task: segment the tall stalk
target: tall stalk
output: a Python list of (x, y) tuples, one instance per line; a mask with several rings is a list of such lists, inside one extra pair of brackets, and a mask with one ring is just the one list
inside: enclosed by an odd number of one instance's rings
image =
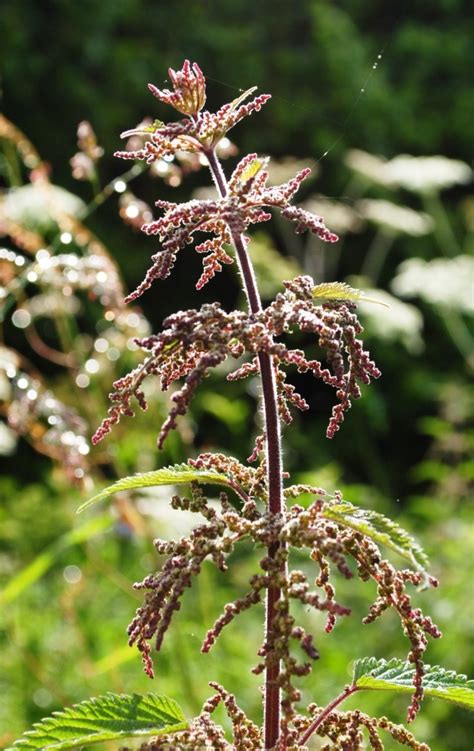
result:
[[(173, 507), (200, 513), (206, 521), (176, 541), (154, 540), (157, 552), (168, 557), (160, 570), (134, 586), (145, 591), (145, 598), (128, 628), (129, 644), (139, 647), (147, 675), (154, 677), (151, 639), (158, 652), (183, 595), (208, 558), (222, 571), (227, 570), (227, 560), (238, 541), (251, 541), (265, 552), (245, 594), (228, 603), (204, 637), (201, 652), (210, 652), (224, 628), (247, 609), (266, 601), (264, 641), (253, 673), (264, 674), (264, 726), (255, 725), (239, 707), (235, 696), (213, 680), (210, 685), (216, 693), (204, 704), (202, 712), (180, 736), (186, 748), (204, 747), (274, 751), (301, 747), (314, 733), (340, 738), (344, 748), (362, 749), (362, 727), (369, 730), (373, 747), (383, 748), (376, 737), (377, 721), (359, 713), (335, 713), (331, 710), (357, 689), (354, 683), (322, 710), (312, 701), (307, 718), (295, 709), (303, 696), (294, 681), (309, 675), (319, 654), (312, 634), (296, 621), (293, 602), (326, 614), (325, 633), (332, 632), (338, 618), (350, 615), (350, 608), (338, 601), (330, 570), (334, 568), (346, 579), (354, 576), (348, 560), (354, 560), (360, 579), (377, 582), (377, 598), (363, 622), (372, 623), (389, 607), (397, 609), (410, 644), (408, 669), (412, 672), (413, 694), (408, 713), (409, 722), (417, 715), (423, 693), (424, 657), (428, 636), (437, 639), (441, 632), (419, 608), (413, 608), (405, 587), (426, 581), (424, 554), (406, 532), (374, 512), (366, 512), (316, 486), (300, 484), (282, 488), (281, 421), (291, 424), (290, 406), (306, 411), (308, 403), (286, 379), (288, 365), (316, 377), (335, 390), (337, 399), (327, 426), (326, 437), (333, 438), (362, 387), (381, 374), (358, 335), (363, 331), (353, 305), (363, 294), (340, 282), (316, 284), (308, 274), (283, 282), (283, 290), (263, 309), (245, 234), (249, 226), (271, 219), (270, 208), (292, 223), (296, 232), (310, 231), (325, 242), (334, 243), (338, 237), (326, 227), (322, 218), (291, 202), (310, 170), (304, 168), (282, 185), (268, 185), (267, 160), (250, 153), (241, 159), (227, 181), (216, 152), (226, 133), (244, 117), (258, 111), (270, 97), (264, 93), (245, 103), (253, 88), (213, 113), (203, 109), (206, 100), (205, 79), (198, 65), (185, 61), (180, 71), (168, 70), (173, 90), (161, 90), (150, 84), (152, 94), (188, 117), (167, 125), (159, 121), (124, 133), (143, 140), (143, 148), (118, 152), (124, 159), (140, 159), (150, 163), (183, 150), (206, 157), (219, 197), (180, 203), (156, 201), (164, 215), (142, 226), (145, 234), (158, 236), (161, 246), (141, 283), (126, 299), (132, 301), (170, 274), (178, 253), (194, 241), (196, 232), (212, 235), (194, 248), (205, 257), (196, 288), (200, 289), (234, 259), (226, 251), (233, 244), (249, 311), (225, 311), (218, 302), (204, 304), (197, 310), (181, 310), (167, 317), (160, 333), (136, 341), (147, 354), (141, 365), (115, 382), (108, 414), (91, 439), (97, 444), (123, 416), (133, 415), (133, 397), (142, 409), (148, 408), (142, 385), (148, 376), (159, 376), (163, 391), (180, 379), (182, 385), (173, 394), (169, 411), (158, 436), (159, 449), (188, 408), (197, 387), (209, 371), (230, 358), (252, 357), (227, 375), (230, 381), (261, 375), (265, 434), (257, 440), (252, 460), (264, 444), (267, 453), (256, 469), (222, 453), (205, 452), (181, 465), (159, 471), (128, 479), (125, 487), (139, 487), (162, 482), (191, 483), (191, 497), (172, 496)], [(298, 349), (290, 349), (278, 338), (295, 329), (314, 336), (320, 348), (326, 352), (327, 367)], [(308, 550), (319, 571), (313, 587), (304, 571), (287, 566), (289, 546)], [(227, 485), (245, 501), (237, 511), (223, 491), (219, 496), (219, 511), (209, 505), (200, 484)], [(391, 546), (421, 570), (396, 570), (378, 549), (382, 529)], [(233, 737), (231, 745), (211, 715), (222, 701), (231, 721)], [(284, 503), (284, 497), (295, 498), (303, 494), (314, 497), (308, 506)], [(415, 750), (413, 737), (394, 726), (394, 735)], [(302, 658), (293, 654), (292, 646), (300, 647)]]
[[(258, 355), (261, 376), (264, 412), (264, 420), (266, 441), (267, 477), (269, 496), (269, 509), (271, 514), (279, 514), (283, 511), (281, 432), (277, 406), (276, 384), (270, 355), (261, 351)], [(280, 691), (278, 683), (281, 662), (278, 660), (268, 666), (266, 671), (264, 693), (264, 749), (272, 749), (278, 741), (280, 721)], [(254, 270), (242, 235), (231, 232), (250, 312), (256, 313), (263, 309)], [(225, 174), (214, 150), (205, 151), (211, 173), (221, 198), (226, 197), (228, 190)], [(271, 585), (267, 590), (266, 605), (265, 636), (267, 641), (271, 635), (276, 614), (276, 604), (280, 597), (280, 589)], [(268, 555), (270, 559), (275, 559), (280, 546), (277, 542), (268, 546)]]

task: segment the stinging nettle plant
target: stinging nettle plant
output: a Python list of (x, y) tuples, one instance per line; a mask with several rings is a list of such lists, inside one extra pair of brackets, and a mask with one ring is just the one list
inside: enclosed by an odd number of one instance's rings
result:
[[(427, 556), (407, 532), (381, 514), (354, 506), (336, 491), (333, 495), (318, 487), (290, 484), (283, 465), (281, 427), (292, 423), (291, 408), (308, 409), (307, 402), (286, 379), (289, 365), (334, 387), (337, 400), (329, 420), (326, 437), (333, 438), (362, 385), (381, 375), (363, 344), (355, 305), (364, 295), (343, 283), (317, 284), (307, 275), (283, 283), (284, 289), (264, 309), (252, 265), (248, 226), (270, 220), (274, 208), (300, 232), (309, 231), (330, 244), (339, 238), (325, 226), (323, 219), (291, 203), (309, 170), (304, 169), (283, 185), (268, 187), (267, 159), (250, 154), (241, 159), (228, 180), (215, 153), (219, 141), (243, 118), (261, 109), (271, 96), (264, 94), (251, 99), (254, 87), (213, 114), (205, 110), (206, 81), (198, 65), (185, 61), (180, 71), (169, 70), (173, 90), (149, 89), (159, 100), (176, 108), (185, 118), (168, 124), (158, 121), (122, 134), (141, 139), (141, 149), (117, 152), (121, 158), (152, 162), (182, 151), (205, 157), (217, 191), (217, 198), (177, 204), (158, 200), (163, 216), (142, 226), (144, 233), (157, 236), (161, 244), (143, 281), (127, 299), (131, 302), (171, 273), (177, 254), (194, 241), (195, 232), (211, 235), (194, 247), (203, 257), (203, 271), (196, 285), (199, 290), (226, 264), (237, 263), (248, 309), (226, 312), (218, 302), (170, 314), (159, 334), (136, 340), (146, 355), (141, 365), (114, 383), (109, 412), (91, 440), (97, 444), (125, 416), (134, 416), (135, 403), (147, 409), (143, 381), (157, 375), (163, 390), (180, 381), (171, 398), (171, 408), (157, 439), (160, 449), (180, 416), (186, 413), (198, 384), (211, 370), (229, 358), (238, 361), (227, 379), (260, 378), (264, 430), (257, 438), (246, 465), (221, 453), (204, 453), (184, 464), (122, 479), (84, 504), (80, 511), (120, 490), (162, 485), (190, 485), (190, 497), (173, 495), (171, 507), (195, 513), (202, 518), (189, 535), (173, 541), (154, 540), (157, 553), (167, 557), (162, 569), (134, 585), (146, 595), (128, 629), (129, 643), (139, 647), (147, 674), (153, 678), (152, 648), (159, 650), (184, 593), (207, 559), (226, 572), (228, 557), (241, 541), (250, 541), (263, 553), (245, 593), (229, 603), (205, 635), (201, 651), (209, 653), (224, 628), (239, 614), (265, 602), (262, 642), (253, 672), (263, 676), (263, 723), (258, 726), (239, 708), (235, 695), (212, 681), (213, 692), (198, 717), (188, 722), (174, 700), (154, 695), (109, 695), (86, 701), (42, 721), (15, 743), (15, 748), (71, 748), (126, 737), (153, 736), (142, 749), (305, 749), (317, 735), (324, 750), (384, 749), (379, 730), (406, 746), (419, 751), (429, 749), (406, 729), (384, 717), (375, 719), (358, 710), (343, 711), (338, 707), (349, 696), (362, 690), (387, 690), (409, 694), (408, 723), (416, 717), (424, 695), (433, 696), (473, 709), (474, 683), (448, 670), (423, 664), (429, 637), (440, 638), (438, 627), (411, 601), (409, 586), (437, 586), (437, 581), (426, 572)], [(334, 629), (337, 619), (350, 615), (350, 609), (336, 599), (333, 571), (344, 577), (376, 582), (377, 596), (363, 622), (369, 625), (390, 608), (397, 612), (409, 646), (407, 661), (362, 658), (355, 661), (352, 681), (325, 707), (312, 703), (302, 711), (297, 679), (309, 675), (319, 655), (314, 639), (296, 620), (294, 603), (326, 613), (326, 633)], [(284, 343), (295, 329), (313, 335), (325, 355), (325, 364)], [(292, 563), (291, 550), (306, 551), (316, 567), (314, 584)], [(232, 724), (232, 742), (211, 716), (221, 702)], [(383, 546), (399, 554), (411, 567), (398, 569), (382, 556)], [(202, 487), (220, 486), (219, 504), (210, 504)], [(312, 501), (297, 503), (303, 494)]]

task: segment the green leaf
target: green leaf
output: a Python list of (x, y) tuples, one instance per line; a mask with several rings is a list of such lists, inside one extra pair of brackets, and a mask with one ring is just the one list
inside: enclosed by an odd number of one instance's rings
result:
[(193, 482), (223, 485), (232, 487), (232, 481), (227, 475), (211, 470), (198, 470), (187, 464), (180, 464), (145, 473), (133, 475), (122, 479), (109, 486), (84, 503), (78, 509), (76, 513), (80, 513), (94, 504), (119, 491), (166, 485), (172, 485), (187, 484)]
[(158, 119), (155, 119), (152, 124), (144, 127), (143, 130), (146, 133), (153, 133), (164, 126), (164, 122)]
[(20, 749), (27, 751), (53, 749), (57, 751), (91, 745), (97, 743), (132, 737), (142, 737), (175, 732), (186, 729), (187, 723), (180, 707), (175, 701), (164, 696), (148, 694), (142, 696), (137, 694), (130, 695), (108, 694), (79, 703), (59, 712), (55, 712), (49, 717), (34, 725), (34, 729), (25, 733), (8, 751), (16, 751)]
[(360, 301), (373, 303), (382, 305), (385, 307), (389, 307), (386, 303), (369, 297), (366, 297), (362, 291), (358, 290), (343, 282), (332, 282), (328, 283), (324, 283), (314, 286), (312, 294), (316, 303), (322, 303), (330, 301)]
[(5, 606), (13, 601), (26, 589), (36, 582), (52, 566), (59, 555), (65, 550), (72, 546), (86, 541), (113, 525), (114, 521), (110, 516), (100, 516), (66, 533), (48, 547), (27, 566), (11, 579), (6, 587), (0, 593), (0, 605)]
[[(358, 660), (354, 663), (353, 685), (360, 690), (384, 690), (402, 693), (413, 693), (413, 683), (414, 669), (412, 664), (394, 658), (389, 661), (371, 657)], [(465, 676), (438, 666), (425, 665), (425, 674), (423, 679), (424, 695), (440, 698), (470, 710), (474, 710), (474, 680), (470, 680)]]
[(426, 554), (412, 536), (395, 522), (381, 514), (372, 510), (368, 510), (355, 506), (349, 502), (341, 500), (326, 504), (322, 512), (324, 517), (333, 520), (342, 525), (347, 526), (363, 534), (393, 550), (408, 561), (419, 570), (425, 571), (428, 561)]
[(267, 166), (269, 161), (268, 158), (262, 159), (256, 158), (248, 165), (244, 171), (240, 176), (240, 182), (243, 184), (247, 182), (258, 174), (261, 170)]

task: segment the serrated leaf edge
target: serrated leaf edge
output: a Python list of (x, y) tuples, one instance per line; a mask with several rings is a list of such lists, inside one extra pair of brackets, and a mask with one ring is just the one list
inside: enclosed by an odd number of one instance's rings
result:
[[(413, 682), (414, 668), (410, 663), (394, 658), (388, 661), (383, 658), (379, 660), (373, 657), (356, 660), (354, 664), (353, 675), (353, 686), (359, 690), (384, 690), (402, 693), (408, 693), (413, 691)], [(424, 691), (426, 696), (436, 697), (474, 711), (474, 681), (463, 674), (437, 666), (425, 665), (425, 672), (423, 680)], [(451, 681), (447, 685), (444, 680)], [(363, 678), (367, 679), (365, 684)]]
[(344, 282), (325, 282), (315, 286), (312, 292), (313, 298), (316, 302), (335, 301), (343, 301), (347, 300), (357, 302), (357, 301), (378, 304), (388, 308), (391, 306), (379, 300), (366, 296), (362, 291), (352, 287), (348, 284)]
[[(17, 751), (21, 749), (64, 749), (91, 745), (116, 738), (140, 737), (163, 734), (169, 732), (176, 732), (186, 728), (188, 724), (181, 708), (175, 700), (163, 695), (159, 695), (151, 693), (143, 694), (115, 694), (108, 691), (106, 694), (88, 699), (52, 713), (33, 725), (32, 729), (25, 732), (12, 746), (5, 749), (5, 751)], [(159, 722), (159, 718), (151, 716), (149, 720), (142, 720), (150, 725), (141, 729), (110, 731), (104, 728), (70, 740), (57, 738), (57, 742), (39, 747), (34, 744), (34, 740), (41, 740), (41, 736), (55, 738), (52, 734), (55, 730), (60, 732), (62, 722), (94, 722), (107, 721), (107, 717), (101, 718), (85, 715), (87, 711), (95, 712), (99, 709), (106, 714), (110, 711), (105, 704), (99, 705), (106, 700), (112, 702), (137, 698), (142, 705), (139, 709), (154, 712), (160, 712), (166, 716), (167, 710), (156, 706), (159, 702), (170, 706), (170, 714), (173, 709), (175, 714), (171, 714), (167, 724), (162, 727), (153, 726), (153, 722)], [(120, 717), (112, 716), (109, 721), (121, 722)], [(146, 704), (149, 700), (153, 701), (154, 706)], [(121, 705), (115, 704), (118, 712)], [(65, 724), (63, 729), (67, 730), (69, 726)]]
[[(80, 513), (102, 500), (119, 491), (164, 485), (187, 484), (193, 482), (224, 485), (232, 488), (232, 481), (228, 476), (212, 470), (198, 470), (185, 463), (178, 465), (174, 465), (145, 473), (139, 473), (122, 478), (104, 489), (86, 501), (77, 509), (76, 514)], [(159, 478), (161, 473), (163, 479)], [(165, 477), (168, 473), (169, 478)]]
[[(382, 514), (371, 509), (364, 509), (345, 500), (328, 503), (322, 511), (322, 515), (333, 520), (358, 531), (362, 531), (369, 536), (393, 550), (410, 562), (419, 570), (425, 572), (429, 562), (427, 556), (422, 548), (408, 532), (394, 521)], [(374, 534), (362, 529), (364, 522), (368, 527), (373, 526)], [(381, 524), (380, 530), (375, 526), (377, 522)], [(350, 516), (354, 517), (355, 521), (351, 523)], [(357, 524), (357, 516), (360, 520), (360, 524)], [(397, 537), (402, 541), (397, 544)]]

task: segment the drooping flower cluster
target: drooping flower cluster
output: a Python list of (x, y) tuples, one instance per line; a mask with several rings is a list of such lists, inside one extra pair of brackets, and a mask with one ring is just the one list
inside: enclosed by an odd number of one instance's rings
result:
[[(325, 352), (330, 369), (324, 368), (318, 360), (308, 360), (302, 351), (290, 350), (288, 359), (283, 358), (284, 362), (295, 364), (300, 372), (310, 372), (335, 389), (339, 403), (334, 405), (326, 436), (331, 439), (339, 429), (346, 411), (351, 407), (351, 399), (359, 398), (361, 393), (359, 384), (369, 384), (371, 379), (380, 377), (380, 371), (370, 357), (358, 335), (364, 331), (355, 313), (356, 306), (348, 301), (327, 302), (321, 306), (316, 306), (313, 296), (314, 282), (310, 276), (300, 276), (289, 282), (284, 282), (286, 293), (280, 293), (267, 310), (267, 322), (270, 331), (276, 336), (289, 332), (295, 326), (304, 332), (315, 334), (318, 338), (318, 344)], [(280, 399), (289, 401), (300, 409), (306, 408), (300, 397), (286, 385)]]
[(276, 186), (267, 186), (268, 173), (265, 167), (268, 160), (259, 160), (256, 154), (249, 154), (240, 161), (230, 178), (227, 195), (223, 198), (212, 200), (193, 200), (181, 205), (159, 200), (155, 204), (166, 211), (161, 219), (142, 225), (142, 230), (149, 235), (157, 235), (161, 241), (162, 249), (152, 257), (153, 263), (139, 287), (128, 297), (128, 301), (134, 300), (150, 287), (154, 280), (166, 278), (173, 267), (177, 252), (193, 242), (195, 232), (213, 233), (213, 238), (200, 243), (195, 248), (197, 252), (207, 254), (204, 259), (204, 270), (196, 286), (200, 289), (207, 282), (226, 264), (232, 263), (232, 259), (224, 248), (248, 229), (249, 225), (270, 220), (271, 214), (265, 209), (274, 207), (280, 210), (282, 216), (294, 222), (297, 232), (309, 230), (326, 242), (334, 242), (339, 238), (328, 230), (321, 217), (289, 204), (301, 183), (309, 175), (310, 169), (304, 169), (286, 183)]
[[(419, 743), (412, 734), (402, 725), (398, 725), (392, 722), (385, 717), (373, 718), (358, 710), (348, 711), (333, 710), (326, 715), (315, 731), (315, 735), (330, 741), (321, 747), (321, 751), (335, 751), (340, 749), (346, 751), (365, 751), (368, 747), (375, 751), (384, 751), (385, 747), (378, 733), (382, 730), (398, 743), (415, 751), (431, 751), (425, 743)], [(301, 715), (296, 716), (293, 723), (295, 729), (300, 737), (304, 737), (304, 733), (314, 720), (324, 712), (323, 708), (311, 703), (308, 708), (309, 717)], [(365, 739), (364, 734), (367, 734), (368, 746)], [(306, 748), (300, 745), (296, 747), (300, 749)]]
[[(208, 684), (217, 692), (206, 701), (199, 715), (191, 724), (189, 729), (176, 733), (162, 735), (141, 746), (140, 751), (191, 751), (256, 751), (262, 749), (262, 736), (261, 729), (251, 721), (237, 704), (235, 697), (215, 681)], [(227, 742), (223, 729), (213, 721), (211, 716), (222, 702), (226, 713), (230, 720), (232, 729), (232, 743)]]
[[(203, 305), (200, 310), (181, 311), (168, 317), (160, 334), (135, 341), (149, 354), (142, 365), (115, 382), (111, 399), (113, 403), (108, 415), (93, 437), (94, 444), (100, 441), (120, 419), (122, 415), (133, 416), (132, 398), (136, 399), (143, 410), (147, 407), (142, 385), (148, 375), (159, 375), (162, 390), (167, 390), (174, 381), (184, 378), (184, 385), (172, 395), (173, 405), (160, 433), (158, 442), (161, 447), (170, 430), (175, 427), (177, 417), (185, 413), (195, 390), (204, 376), (229, 356), (238, 358), (245, 354), (253, 355), (253, 361), (244, 364), (228, 377), (230, 381), (258, 372), (258, 354), (266, 351), (272, 358), (276, 373), (280, 415), (287, 423), (291, 420), (289, 404), (305, 410), (308, 406), (304, 399), (285, 381), (286, 376), (282, 368), (293, 365), (301, 372), (309, 372), (335, 389), (339, 402), (334, 408), (327, 432), (329, 438), (338, 430), (352, 399), (360, 396), (359, 383), (369, 383), (372, 377), (377, 378), (380, 374), (357, 336), (362, 329), (349, 303), (337, 302), (316, 306), (311, 295), (313, 284), (311, 277), (299, 277), (291, 282), (285, 282), (286, 292), (278, 295), (274, 303), (260, 313), (252, 315), (239, 311), (227, 313), (216, 303)], [(273, 338), (289, 331), (292, 326), (317, 335), (319, 346), (325, 351), (329, 367), (324, 367), (318, 359), (309, 360), (301, 350), (291, 349)]]
[[(420, 572), (405, 569), (397, 570), (381, 556), (378, 546), (369, 536), (334, 518), (330, 509), (341, 501), (340, 494), (332, 498), (319, 488), (293, 486), (285, 491), (288, 499), (310, 491), (316, 498), (306, 509), (296, 503), (279, 516), (260, 509), (263, 498), (261, 484), (254, 484), (259, 473), (219, 454), (215, 462), (212, 455), (206, 454), (193, 461), (191, 466), (224, 470), (233, 477), (239, 498), (245, 501), (240, 511), (233, 506), (224, 492), (220, 496), (220, 509), (210, 506), (199, 485), (193, 485), (191, 499), (174, 496), (172, 507), (202, 514), (206, 523), (195, 526), (190, 535), (171, 542), (154, 540), (158, 554), (168, 556), (159, 573), (148, 576), (134, 588), (147, 590), (146, 598), (129, 627), (130, 644), (137, 644), (149, 675), (153, 674), (150, 640), (160, 649), (174, 613), (180, 608), (180, 601), (185, 589), (191, 586), (193, 577), (199, 574), (204, 560), (209, 559), (222, 571), (226, 571), (226, 560), (239, 541), (250, 540), (257, 549), (268, 549), (273, 543), (279, 547), (275, 558), (265, 554), (259, 563), (260, 571), (250, 578), (248, 592), (225, 605), (223, 612), (207, 632), (202, 645), (202, 652), (209, 652), (224, 628), (238, 615), (264, 600), (266, 592), (272, 586), (280, 590), (273, 627), (259, 651), (260, 661), (252, 671), (260, 675), (276, 659), (282, 664), (278, 681), (284, 695), (282, 729), (286, 735), (295, 717), (294, 707), (300, 700), (301, 694), (294, 684), (294, 679), (308, 674), (319, 654), (312, 637), (298, 624), (292, 610), (294, 601), (326, 614), (326, 632), (332, 631), (338, 617), (350, 615), (350, 608), (338, 602), (331, 578), (331, 566), (345, 578), (353, 578), (354, 562), (359, 578), (364, 581), (371, 579), (377, 584), (377, 597), (363, 623), (370, 623), (391, 607), (399, 614), (403, 629), (411, 644), (408, 660), (414, 664), (414, 693), (409, 711), (409, 721), (416, 715), (422, 695), (423, 655), (427, 645), (427, 635), (437, 639), (441, 632), (418, 608), (413, 608), (406, 590), (407, 584), (419, 585), (424, 578)], [(312, 589), (305, 572), (291, 567), (289, 553), (292, 548), (308, 550), (319, 571), (314, 582), (317, 589)], [(292, 644), (298, 644), (306, 658), (301, 662), (293, 656)], [(256, 486), (259, 497), (251, 496)]]
[[(262, 736), (260, 728), (254, 724), (237, 704), (235, 696), (216, 683), (211, 681), (210, 686), (215, 689), (216, 694), (206, 701), (199, 716), (194, 719), (187, 730), (159, 736), (140, 746), (140, 751), (212, 751), (262, 751)], [(321, 751), (364, 751), (369, 747), (374, 751), (384, 751), (385, 746), (380, 736), (380, 731), (387, 733), (394, 741), (414, 751), (429, 751), (429, 747), (424, 743), (420, 743), (403, 725), (398, 725), (384, 717), (374, 718), (358, 710), (344, 712), (335, 710), (327, 714), (316, 730), (315, 735), (330, 742), (321, 747)], [(313, 703), (308, 706), (308, 716), (298, 714), (294, 718), (288, 730), (285, 740), (278, 743), (274, 751), (307, 751), (308, 746), (302, 744), (300, 740), (314, 720), (325, 710)], [(221, 727), (215, 724), (211, 715), (222, 702), (232, 725), (232, 743), (227, 741)], [(366, 736), (370, 746), (366, 745)]]

